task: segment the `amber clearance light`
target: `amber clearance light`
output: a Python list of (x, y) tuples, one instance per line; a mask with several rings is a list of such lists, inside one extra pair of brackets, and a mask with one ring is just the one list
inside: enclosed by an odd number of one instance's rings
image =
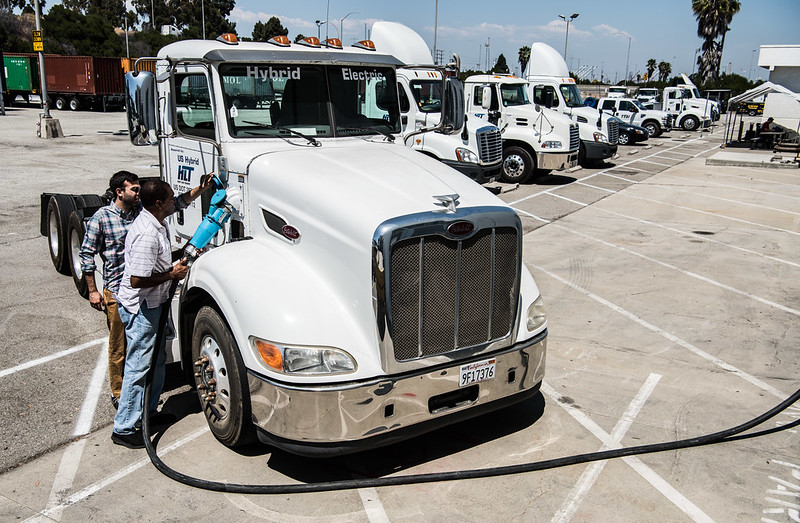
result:
[(217, 37), (217, 40), (225, 43), (232, 44), (238, 44), (238, 39), (235, 33), (226, 33)]
[(280, 350), (275, 346), (260, 340), (255, 340), (255, 345), (263, 362), (268, 366), (276, 370), (281, 371), (283, 370), (283, 359)]

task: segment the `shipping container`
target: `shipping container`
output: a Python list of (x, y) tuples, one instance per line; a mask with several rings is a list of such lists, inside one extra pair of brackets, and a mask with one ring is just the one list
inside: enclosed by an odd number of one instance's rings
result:
[[(54, 55), (44, 55), (45, 71), (48, 98), (51, 106), (57, 109), (68, 109), (90, 108), (106, 110), (113, 108), (124, 109), (124, 73), (119, 57), (101, 57)], [(27, 88), (27, 92), (19, 91), (18, 94), (28, 95), (38, 93), (38, 55), (34, 53), (14, 53), (5, 57), (5, 63), (12, 62), (19, 71), (27, 60), (30, 84)], [(14, 72), (21, 76), (22, 72)]]
[(6, 105), (10, 105), (16, 97), (21, 95), (27, 102), (30, 94), (38, 94), (39, 88), (38, 62), (29, 56), (15, 55), (4, 54), (3, 58), (5, 86), (4, 99)]

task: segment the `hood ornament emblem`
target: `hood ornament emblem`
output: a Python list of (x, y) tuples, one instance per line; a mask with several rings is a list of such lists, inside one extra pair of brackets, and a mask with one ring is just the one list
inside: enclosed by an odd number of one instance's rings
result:
[(435, 205), (443, 207), (442, 212), (451, 213), (455, 213), (459, 204), (459, 200), (460, 196), (457, 194), (451, 194), (449, 195), (435, 195), (432, 197), (436, 200)]

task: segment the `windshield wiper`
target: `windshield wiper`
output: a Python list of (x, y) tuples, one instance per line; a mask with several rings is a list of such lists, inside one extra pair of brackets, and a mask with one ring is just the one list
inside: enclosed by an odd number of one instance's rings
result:
[(305, 139), (311, 144), (316, 147), (321, 146), (321, 143), (314, 138), (287, 127), (273, 125), (269, 124), (265, 124), (257, 122), (247, 121), (243, 121), (243, 123), (256, 126), (270, 130), (276, 130), (283, 131), (288, 133)]
[(376, 128), (368, 127), (338, 127), (336, 131), (350, 131), (367, 132), (371, 134), (380, 134), (382, 135), (391, 142), (395, 142), (395, 136), (385, 131)]

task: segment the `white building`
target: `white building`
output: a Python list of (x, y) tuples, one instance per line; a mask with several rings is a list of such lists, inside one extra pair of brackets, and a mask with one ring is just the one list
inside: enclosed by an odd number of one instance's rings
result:
[[(769, 82), (782, 86), (795, 93), (800, 93), (800, 45), (761, 45), (758, 66), (769, 70)], [(800, 103), (798, 103), (798, 97), (783, 93), (771, 92), (766, 98), (763, 119), (772, 116), (776, 123), (790, 130), (797, 130), (800, 126)]]

